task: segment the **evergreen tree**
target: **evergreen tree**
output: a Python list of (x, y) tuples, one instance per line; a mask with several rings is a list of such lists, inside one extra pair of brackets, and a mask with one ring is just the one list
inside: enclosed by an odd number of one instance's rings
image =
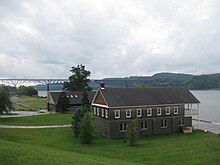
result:
[(80, 124), (80, 138), (82, 142), (83, 143), (88, 144), (92, 143), (93, 138), (93, 134), (94, 130), (92, 120), (92, 116), (90, 112), (86, 112), (83, 119)]
[(72, 120), (72, 128), (74, 133), (76, 137), (79, 137), (80, 131), (80, 125), (85, 115), (88, 111), (88, 108), (84, 107), (82, 109), (78, 109), (73, 115)]
[(58, 99), (57, 105), (61, 110), (62, 113), (64, 113), (67, 109), (69, 106), (69, 102), (70, 102), (68, 97), (67, 97), (65, 92), (61, 92)]
[(82, 116), (82, 111), (83, 110), (79, 109), (73, 114), (72, 119), (72, 128), (74, 133), (76, 137), (79, 137), (80, 131), (80, 124), (83, 114)]
[(73, 68), (69, 71), (73, 73), (72, 74), (69, 78), (69, 82), (65, 82), (64, 84), (64, 88), (65, 88), (69, 91), (78, 91), (91, 90), (91, 87), (88, 86), (88, 83), (91, 81), (87, 78), (90, 77), (90, 71), (86, 70), (84, 65), (79, 65), (76, 67), (71, 67)]
[(132, 120), (132, 122), (128, 125), (127, 129), (126, 136), (128, 143), (130, 146), (134, 146), (135, 142), (136, 143), (138, 135), (137, 126), (137, 121), (136, 120)]
[(9, 89), (8, 91), (8, 89), (4, 87), (0, 87), (0, 115), (4, 113), (2, 112), (7, 112), (7, 113), (11, 110), (13, 109), (12, 103), (10, 99)]

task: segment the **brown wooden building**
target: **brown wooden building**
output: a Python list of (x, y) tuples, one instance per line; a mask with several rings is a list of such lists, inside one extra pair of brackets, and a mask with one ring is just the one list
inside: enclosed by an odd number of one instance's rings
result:
[[(76, 91), (72, 92), (66, 92), (66, 95), (69, 99), (70, 103), (70, 107), (67, 109), (70, 111), (75, 111), (80, 108), (82, 108), (82, 102), (83, 92), (81, 91)], [(52, 112), (60, 112), (61, 110), (57, 105), (58, 99), (61, 93), (62, 92), (49, 92), (49, 110)], [(94, 96), (96, 92), (90, 91), (87, 92), (88, 95), (89, 103), (91, 103)]]
[(192, 117), (189, 113), (186, 116), (185, 111), (190, 111), (189, 107), (192, 107), (192, 103), (193, 104), (199, 105), (200, 102), (185, 88), (107, 88), (101, 87), (96, 93), (92, 102), (93, 112), (95, 120), (94, 121), (96, 131), (104, 136), (111, 138), (116, 138), (125, 137), (125, 134), (128, 123), (133, 119), (137, 118), (138, 124), (138, 129), (141, 136), (155, 134), (176, 132), (180, 131), (181, 127), (192, 127)]

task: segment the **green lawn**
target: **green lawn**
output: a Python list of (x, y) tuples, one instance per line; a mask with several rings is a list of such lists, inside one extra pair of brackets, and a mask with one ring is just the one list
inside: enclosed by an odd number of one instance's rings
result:
[(33, 111), (34, 110), (45, 109), (47, 105), (46, 100), (46, 98), (36, 97), (22, 96), (18, 97), (23, 100), (22, 101), (18, 103), (14, 103), (13, 105), (14, 105), (15, 110), (23, 110), (27, 111), (29, 110)]
[(0, 125), (19, 125), (30, 126), (41, 125), (39, 126), (46, 125), (52, 125), (71, 124), (71, 122), (73, 114), (71, 113), (65, 113), (63, 114), (45, 114), (32, 116), (24, 117), (5, 118), (0, 118)]
[(123, 139), (108, 139), (96, 134), (95, 137), (94, 143), (90, 145), (81, 144), (78, 139), (73, 136), (71, 128), (55, 128), (51, 129), (0, 129), (0, 156), (1, 164), (8, 164), (6, 165), (15, 164), (66, 164), (103, 164), (107, 165), (118, 164), (158, 164), (181, 165), (189, 164), (193, 165), (197, 164), (199, 165), (203, 164), (218, 165), (220, 161), (220, 136), (210, 133), (205, 133), (201, 131), (197, 131), (192, 134), (185, 134), (179, 133), (148, 136), (140, 139), (137, 145), (133, 147), (129, 147), (124, 141)]

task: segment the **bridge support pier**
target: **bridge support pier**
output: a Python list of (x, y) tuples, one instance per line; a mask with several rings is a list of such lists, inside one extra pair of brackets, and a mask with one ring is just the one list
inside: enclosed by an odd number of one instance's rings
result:
[(50, 111), (50, 108), (49, 105), (50, 107), (49, 102), (49, 83), (47, 83), (47, 111)]

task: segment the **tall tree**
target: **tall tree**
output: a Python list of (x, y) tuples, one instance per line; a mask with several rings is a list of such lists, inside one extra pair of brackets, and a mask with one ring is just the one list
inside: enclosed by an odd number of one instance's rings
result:
[(0, 114), (3, 114), (3, 112), (8, 112), (13, 109), (12, 103), (10, 99), (10, 97), (9, 90), (7, 88), (1, 87), (0, 88)]
[(73, 68), (69, 71), (73, 73), (72, 74), (69, 78), (69, 82), (65, 82), (64, 84), (64, 88), (65, 88), (70, 91), (78, 91), (91, 90), (91, 87), (88, 86), (88, 84), (90, 81), (91, 80), (87, 78), (90, 77), (90, 71), (86, 70), (84, 65), (79, 65), (76, 67), (71, 67)]
[(66, 92), (61, 92), (58, 99), (57, 105), (61, 110), (62, 113), (64, 113), (67, 109), (68, 108), (70, 103), (69, 99), (66, 95)]
[(88, 144), (92, 143), (93, 138), (93, 134), (94, 130), (92, 120), (92, 116), (90, 112), (86, 112), (83, 118), (83, 119), (80, 124), (80, 136), (79, 136), (83, 144), (84, 143)]
[(82, 106), (87, 108), (89, 111), (90, 105), (87, 91), (85, 90), (84, 89), (82, 96)]
[(136, 120), (132, 120), (132, 121), (128, 126), (126, 134), (126, 136), (128, 143), (130, 146), (134, 146), (135, 142), (136, 143), (138, 135), (137, 126), (137, 121)]

